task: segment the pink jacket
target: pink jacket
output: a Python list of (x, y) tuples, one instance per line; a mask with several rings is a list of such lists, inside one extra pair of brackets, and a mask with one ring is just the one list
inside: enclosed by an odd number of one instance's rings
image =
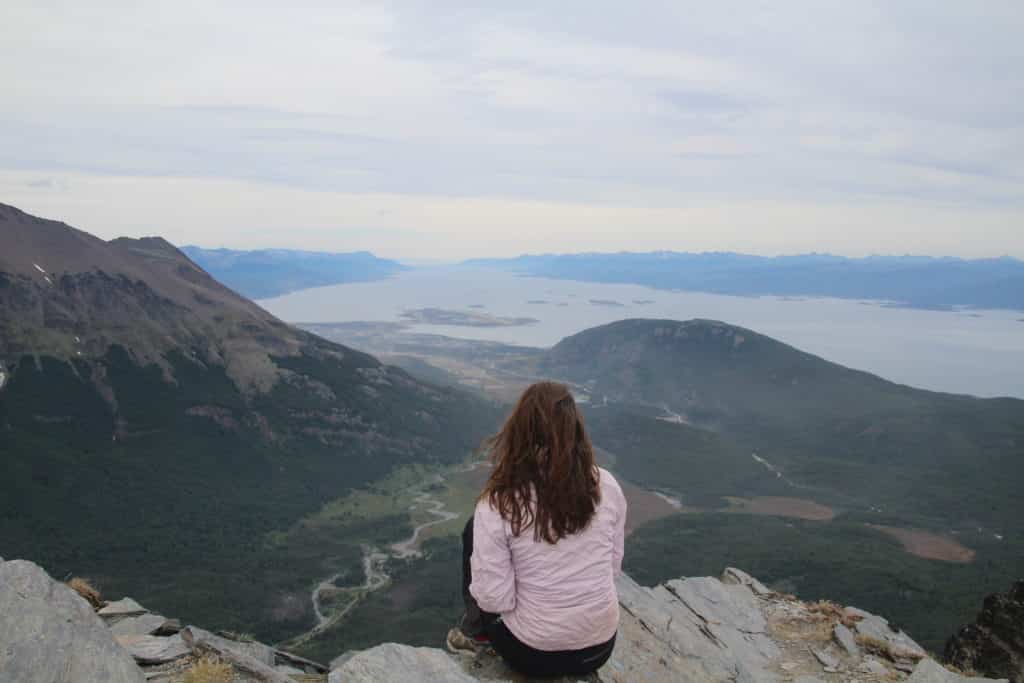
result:
[(582, 649), (605, 642), (616, 633), (619, 617), (618, 598), (614, 580), (621, 571), (627, 503), (620, 487), (610, 472), (600, 468), (601, 501), (587, 529), (551, 544), (534, 540), (532, 528), (517, 536), (512, 535), (509, 524), (485, 501), (478, 502), (474, 514), (471, 593), (483, 611), (501, 614), (506, 627), (521, 641), (538, 650), (550, 651)]

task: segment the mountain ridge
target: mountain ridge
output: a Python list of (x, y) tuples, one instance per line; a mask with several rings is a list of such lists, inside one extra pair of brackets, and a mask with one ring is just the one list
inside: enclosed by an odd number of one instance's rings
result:
[(383, 279), (404, 271), (407, 267), (395, 261), (380, 258), (367, 251), (345, 252), (321, 252), (286, 249), (237, 250), (224, 248), (209, 249), (191, 245), (181, 247), (182, 252), (227, 285), (253, 299), (266, 299), (309, 288), (338, 284)]
[[(367, 524), (348, 519), (329, 520), (325, 528), (297, 525), (324, 505), (407, 464), (459, 463), (497, 422), (496, 406), (456, 390), (427, 384), (366, 354), (285, 324), (220, 283), (161, 238), (101, 240), (71, 227), (0, 205), (0, 506), (0, 531), (5, 553), (34, 557), (53, 572), (76, 565), (124, 591), (167, 608), (186, 603), (194, 619), (224, 627), (241, 625), (275, 640), (308, 629), (312, 618), (305, 585), (361, 558), (360, 544), (384, 542), (403, 535), (409, 514)], [(230, 580), (232, 574), (261, 576), (261, 587)], [(116, 528), (119, 541), (112, 549), (105, 535)]]
[(606, 283), (631, 283), (661, 289), (691, 291), (740, 296), (803, 296), (877, 300), (918, 308), (947, 310), (958, 307), (1024, 310), (1024, 261), (1007, 256), (978, 259), (963, 259), (955, 257), (875, 256), (852, 258), (824, 254), (766, 257), (728, 252), (695, 253), (662, 251), (641, 253), (635, 252), (527, 255), (504, 259), (470, 259), (463, 265), (501, 268), (532, 276)]

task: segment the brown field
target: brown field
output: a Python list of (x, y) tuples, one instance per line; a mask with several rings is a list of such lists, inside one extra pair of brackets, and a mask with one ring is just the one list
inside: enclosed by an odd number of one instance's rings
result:
[(903, 545), (906, 552), (921, 558), (964, 564), (973, 562), (975, 555), (974, 551), (964, 546), (954, 539), (930, 532), (917, 529), (903, 528), (872, 524), (867, 524), (867, 526), (893, 537)]
[(648, 522), (684, 511), (688, 511), (684, 507), (681, 511), (662, 498), (651, 492), (619, 479), (619, 483), (627, 500), (628, 508), (627, 512), (626, 531), (627, 536), (639, 527)]
[(813, 521), (831, 521), (837, 515), (833, 509), (810, 500), (795, 498), (764, 496), (747, 499), (735, 497), (728, 497), (731, 506), (727, 511), (737, 513), (795, 518)]

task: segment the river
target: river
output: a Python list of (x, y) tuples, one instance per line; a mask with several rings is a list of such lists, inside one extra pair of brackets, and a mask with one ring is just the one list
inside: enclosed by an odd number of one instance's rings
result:
[[(403, 559), (420, 556), (419, 545), (422, 532), (430, 527), (458, 518), (461, 514), (447, 509), (445, 503), (429, 491), (424, 490), (417, 494), (409, 507), (410, 511), (421, 508), (434, 518), (416, 525), (407, 539), (388, 545), (386, 552), (374, 546), (363, 545), (363, 558), (364, 582), (359, 586), (343, 588), (352, 594), (353, 598), (344, 608), (331, 614), (324, 614), (322, 603), (324, 591), (338, 589), (334, 582), (343, 575), (336, 572), (317, 584), (312, 591), (311, 600), (316, 622), (312, 629), (288, 641), (290, 646), (294, 647), (306, 641), (341, 619), (367, 595), (387, 585), (390, 578), (386, 571), (386, 563), (390, 558)], [(423, 488), (438, 486), (445, 482), (444, 475), (438, 474), (419, 486)], [(467, 467), (471, 469), (482, 463), (476, 463)]]

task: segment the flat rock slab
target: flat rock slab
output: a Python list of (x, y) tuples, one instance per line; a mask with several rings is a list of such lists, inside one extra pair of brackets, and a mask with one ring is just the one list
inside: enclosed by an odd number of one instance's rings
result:
[[(779, 679), (770, 670), (772, 661), (780, 655), (778, 647), (766, 634), (767, 623), (753, 588), (743, 583), (725, 584), (713, 578), (694, 578), (670, 582), (655, 588), (643, 588), (623, 574), (616, 582), (621, 608), (619, 635), (611, 659), (599, 672), (600, 679), (608, 683), (699, 681), (736, 681), (765, 683)], [(733, 575), (730, 579), (740, 581), (739, 576)]]
[(191, 651), (180, 635), (164, 637), (145, 635), (125, 635), (116, 637), (116, 641), (140, 664), (155, 665), (170, 662), (189, 654)]
[(855, 658), (860, 657), (861, 653), (860, 648), (856, 642), (855, 636), (851, 630), (841, 623), (834, 625), (833, 634), (833, 638), (848, 655)]
[(276, 654), (273, 648), (258, 642), (247, 642), (237, 641), (222, 637), (194, 626), (189, 626), (185, 632), (187, 641), (200, 641), (206, 646), (217, 651), (230, 653), (255, 660), (266, 667), (274, 667), (276, 663)]
[(131, 598), (123, 598), (123, 599), (109, 603), (97, 612), (102, 617), (110, 623), (122, 618), (144, 614), (148, 611)]
[[(993, 681), (993, 679), (963, 676), (950, 671), (931, 659), (924, 659), (916, 667), (906, 683), (965, 683), (987, 681)], [(998, 679), (997, 683), (1008, 683), (1007, 679)]]
[(106, 683), (145, 683), (144, 674), (125, 651), (118, 646), (108, 628), (84, 599), (64, 584), (54, 581), (43, 569), (28, 561), (17, 560), (0, 563), (0, 681), (44, 681), (48, 683), (81, 683), (85, 681), (102, 681)]
[(915, 662), (927, 657), (927, 652), (904, 632), (894, 632), (886, 619), (863, 611), (846, 608), (846, 613), (855, 612), (860, 619), (853, 627), (859, 635), (885, 643), (889, 651), (894, 657)]
[(114, 636), (137, 635), (153, 635), (165, 625), (168, 620), (163, 616), (147, 613), (141, 615), (123, 618), (112, 624), (110, 628), (111, 632)]
[(328, 683), (379, 683), (383, 681), (402, 681), (406, 683), (474, 683), (478, 679), (464, 672), (458, 663), (445, 652), (437, 649), (387, 643), (351, 655), (337, 668), (330, 672)]

